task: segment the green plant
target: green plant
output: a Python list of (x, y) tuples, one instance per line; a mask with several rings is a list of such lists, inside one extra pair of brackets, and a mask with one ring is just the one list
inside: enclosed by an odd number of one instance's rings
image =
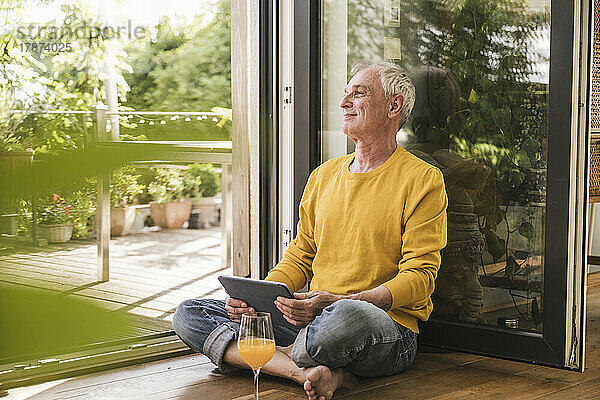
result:
[(109, 187), (110, 193), (110, 201), (111, 207), (124, 207), (133, 204), (139, 195), (143, 193), (145, 186), (139, 183), (138, 180), (142, 174), (136, 174), (135, 168), (130, 166), (126, 166), (112, 173), (111, 182)]
[(188, 198), (213, 197), (220, 191), (220, 183), (219, 176), (212, 164), (192, 164), (183, 172), (184, 182), (184, 196)]
[(170, 168), (153, 168), (155, 175), (154, 179), (148, 186), (148, 191), (156, 203), (162, 204), (182, 198), (184, 198), (184, 185), (183, 178), (178, 169)]
[(57, 194), (54, 194), (44, 199), (44, 203), (38, 211), (37, 220), (38, 224), (61, 224), (68, 223), (73, 221), (72, 209), (73, 209), (72, 205), (67, 203), (64, 198), (63, 198)]
[(96, 186), (97, 182), (96, 178), (86, 178), (78, 189), (68, 194), (66, 198), (73, 206), (73, 223), (74, 227), (73, 236), (75, 238), (85, 238), (88, 234), (92, 226), (92, 221), (96, 208)]
[(12, 133), (8, 133), (4, 134), (5, 133), (0, 132), (0, 152), (7, 151), (21, 151), (26, 150), (26, 146), (19, 142), (18, 138), (13, 135)]

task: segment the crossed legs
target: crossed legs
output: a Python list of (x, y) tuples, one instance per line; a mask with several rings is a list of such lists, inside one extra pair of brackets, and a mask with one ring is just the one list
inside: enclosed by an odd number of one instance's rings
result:
[[(265, 373), (293, 380), (302, 385), (310, 399), (329, 400), (336, 389), (342, 385), (345, 370), (355, 375), (369, 377), (391, 375), (406, 369), (412, 362), (416, 353), (416, 334), (396, 323), (382, 310), (367, 302), (354, 300), (340, 300), (327, 307), (313, 322), (298, 332), (283, 327), (274, 327), (277, 347), (274, 357), (261, 369)], [(180, 305), (174, 317), (173, 324), (175, 331), (189, 347), (206, 355), (224, 372), (240, 367), (248, 368), (238, 356), (234, 339), (239, 326), (229, 320), (221, 302), (214, 300), (188, 300)]]

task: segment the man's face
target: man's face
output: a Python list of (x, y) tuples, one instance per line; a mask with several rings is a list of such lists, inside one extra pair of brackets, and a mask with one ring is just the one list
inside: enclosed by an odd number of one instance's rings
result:
[(383, 89), (379, 74), (375, 69), (366, 69), (357, 73), (350, 81), (344, 90), (345, 94), (340, 103), (343, 110), (343, 132), (352, 139), (363, 139), (369, 136), (378, 134), (388, 121), (387, 110), (389, 103), (384, 97)]

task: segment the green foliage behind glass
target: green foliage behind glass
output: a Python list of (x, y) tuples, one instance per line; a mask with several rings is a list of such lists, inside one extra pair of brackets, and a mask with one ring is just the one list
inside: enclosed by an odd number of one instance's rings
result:
[(214, 197), (220, 190), (220, 180), (219, 175), (215, 169), (211, 164), (190, 164), (187, 169), (183, 171), (184, 187), (184, 195), (189, 198)]
[(148, 186), (148, 192), (156, 203), (163, 204), (172, 201), (184, 198), (184, 185), (183, 178), (179, 170), (175, 168), (153, 168), (154, 174), (154, 179)]
[[(164, 18), (157, 26), (157, 34), (155, 39), (150, 38), (133, 42), (126, 48), (131, 60), (133, 72), (124, 75), (131, 88), (123, 105), (140, 110), (203, 111), (209, 111), (215, 106), (231, 108), (231, 42), (230, 1), (215, 0), (206, 2), (206, 15), (198, 15), (189, 26), (173, 28), (168, 18)], [(231, 140), (231, 123), (227, 122), (221, 129), (210, 118), (200, 121), (194, 118), (190, 121), (181, 118), (177, 120), (166, 119), (166, 124), (157, 123), (151, 126), (146, 123), (136, 125), (136, 129), (141, 130), (150, 140)], [(124, 128), (121, 133), (126, 134), (131, 132), (131, 128)]]
[(124, 207), (128, 205), (134, 205), (139, 195), (143, 193), (145, 186), (139, 183), (138, 180), (140, 178), (141, 174), (136, 173), (136, 169), (131, 166), (126, 166), (116, 171), (112, 174), (109, 188), (110, 196), (110, 203), (112, 207)]

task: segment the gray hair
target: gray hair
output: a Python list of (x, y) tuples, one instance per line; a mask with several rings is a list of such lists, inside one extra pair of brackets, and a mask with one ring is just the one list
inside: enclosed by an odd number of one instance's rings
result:
[(370, 69), (376, 70), (379, 73), (385, 98), (388, 99), (398, 94), (402, 95), (404, 100), (399, 129), (403, 126), (408, 119), (415, 103), (415, 88), (411, 80), (401, 67), (389, 62), (375, 62), (373, 63), (360, 63), (354, 66), (351, 70), (351, 74), (354, 75), (363, 70)]

